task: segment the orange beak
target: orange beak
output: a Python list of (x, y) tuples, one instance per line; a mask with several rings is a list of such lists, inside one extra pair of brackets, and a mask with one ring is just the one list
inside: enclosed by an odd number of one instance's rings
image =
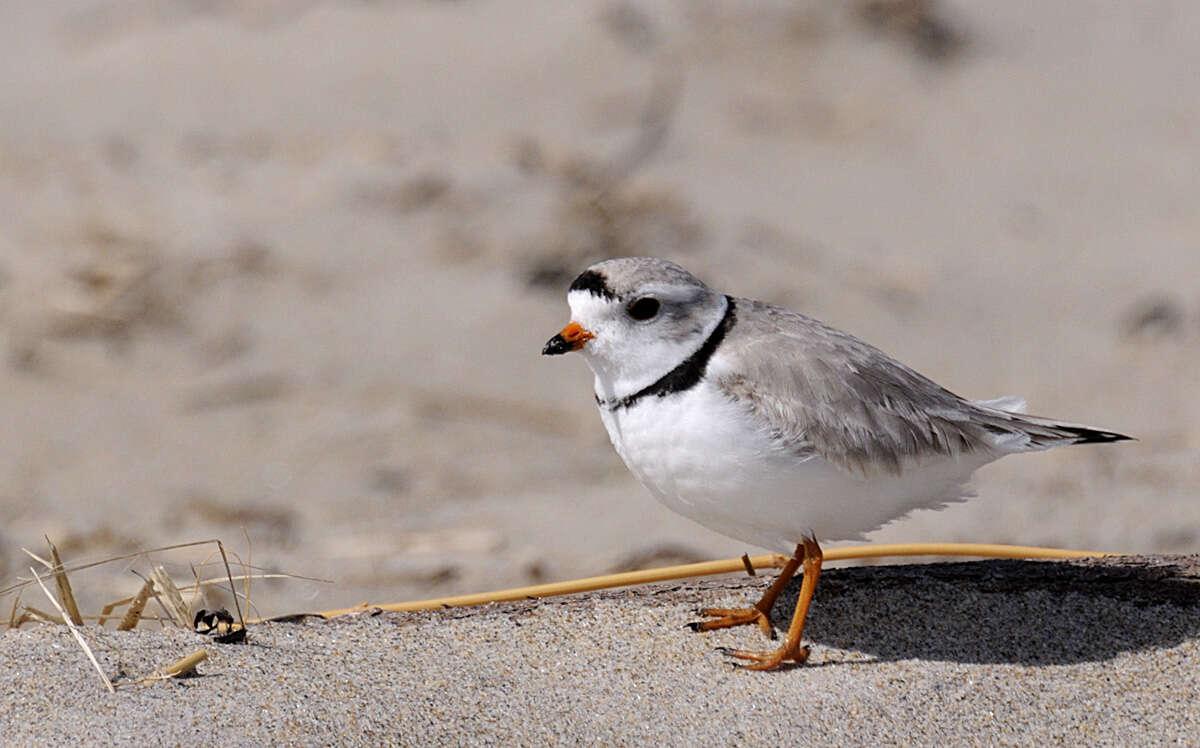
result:
[(558, 355), (581, 349), (587, 341), (596, 336), (575, 322), (571, 322), (559, 333), (554, 336), (547, 342), (542, 351), (543, 355)]

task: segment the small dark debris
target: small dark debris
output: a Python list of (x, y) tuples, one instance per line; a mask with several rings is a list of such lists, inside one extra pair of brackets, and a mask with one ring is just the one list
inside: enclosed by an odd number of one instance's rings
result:
[(752, 577), (758, 575), (752, 563), (748, 554), (744, 553), (741, 557), (744, 567), (748, 575)]
[(327, 620), (324, 616), (314, 613), (296, 613), (277, 616), (266, 619), (268, 622), (277, 623), (287, 623), (296, 624), (303, 623), (310, 619)]
[(193, 623), (194, 629), (199, 633), (210, 636), (216, 643), (242, 643), (246, 638), (246, 629), (242, 624), (235, 622), (231, 614), (226, 609), (222, 608), (214, 611), (202, 609), (196, 612)]

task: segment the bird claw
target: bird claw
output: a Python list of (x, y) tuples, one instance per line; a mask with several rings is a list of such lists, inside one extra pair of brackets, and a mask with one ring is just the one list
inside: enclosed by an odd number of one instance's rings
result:
[(768, 614), (754, 607), (734, 609), (714, 608), (704, 608), (697, 611), (699, 615), (710, 617), (710, 620), (689, 622), (686, 626), (696, 632), (708, 631), (742, 625), (755, 624), (772, 640), (777, 639), (777, 633)]
[(719, 647), (717, 651), (726, 656), (748, 661), (753, 664), (732, 663), (736, 669), (760, 671), (776, 669), (784, 664), (791, 664), (800, 665), (806, 662), (810, 654), (810, 648), (806, 646), (797, 647), (795, 652), (788, 652), (787, 644), (772, 652), (741, 650)]

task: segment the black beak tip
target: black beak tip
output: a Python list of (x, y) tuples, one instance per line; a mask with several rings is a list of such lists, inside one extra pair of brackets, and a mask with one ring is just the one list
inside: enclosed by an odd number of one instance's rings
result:
[(556, 334), (547, 342), (542, 350), (542, 355), (559, 355), (564, 354), (573, 350), (573, 346), (560, 334)]

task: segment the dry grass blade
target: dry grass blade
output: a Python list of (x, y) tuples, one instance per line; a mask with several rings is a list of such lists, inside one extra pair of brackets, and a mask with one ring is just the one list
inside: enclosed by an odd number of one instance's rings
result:
[[(780, 554), (764, 554), (751, 557), (705, 562), (600, 576), (546, 584), (441, 598), (375, 605), (366, 603), (350, 608), (319, 612), (322, 617), (328, 618), (375, 609), (391, 611), (410, 611), (481, 605), (495, 602), (523, 600), (679, 579), (744, 571), (749, 569), (780, 568), (790, 559)], [(898, 556), (969, 556), (987, 558), (1039, 559), (1072, 559), (1116, 555), (1106, 552), (1008, 545), (957, 543), (916, 543), (871, 545), (832, 549), (824, 552), (825, 562), (844, 560)]]
[(220, 550), (226, 571), (230, 589), (235, 607), (238, 613), (239, 622), (244, 631), (246, 628), (246, 622), (239, 603), (236, 588), (233, 581), (233, 577), (223, 543), (218, 539), (216, 542), (219, 550)]
[[(251, 585), (252, 575), (248, 574), (244, 574), (244, 592), (247, 605), (253, 613), (254, 607), (251, 598)], [(253, 548), (251, 539), (244, 526), (242, 531), (246, 544), (247, 551), (246, 564), (246, 568), (250, 568), (252, 561), (252, 554)], [(245, 623), (244, 618), (241, 622), (244, 629)], [(241, 619), (241, 612), (239, 607), (239, 616)], [(230, 580), (231, 586), (233, 581), (231, 576)], [(235, 606), (236, 604), (236, 595), (235, 597)]]
[[(196, 667), (208, 658), (208, 651), (200, 649), (170, 665), (141, 680), (139, 684), (147, 686), (159, 681), (175, 678), (182, 678), (197, 675)], [(137, 685), (139, 681), (130, 681), (117, 685)]]
[(116, 602), (105, 605), (102, 609), (101, 613), (97, 618), (97, 624), (102, 627), (107, 621), (116, 607), (121, 604), (125, 604), (129, 601), (125, 603), (118, 603)]
[[(242, 581), (250, 578), (263, 579), (299, 579), (307, 581), (314, 581), (332, 584), (333, 580), (328, 580), (305, 577), (301, 577), (287, 573), (277, 572), (279, 573), (266, 573), (250, 575), (236, 575), (232, 576), (233, 581)], [(181, 591), (190, 591), (195, 588), (229, 583), (230, 577), (215, 577), (217, 578), (202, 579), (187, 587), (181, 588)], [(241, 598), (246, 599), (244, 592)]]
[[(264, 573), (251, 575), (236, 575), (231, 578), (236, 582), (244, 580), (249, 576), (259, 579), (297, 579), (332, 584), (332, 580), (328, 580), (283, 573)], [(216, 577), (218, 578), (200, 579), (179, 589), (182, 594), (188, 594), (197, 592), (205, 587), (228, 584), (229, 577)], [(104, 607), (100, 622), (102, 624), (111, 611), (121, 606), (128, 605), (135, 601), (135, 596), (130, 596), (109, 603)], [(147, 616), (142, 619), (147, 620)]]
[(200, 649), (184, 658), (169, 666), (164, 670), (165, 674), (170, 677), (179, 677), (194, 674), (198, 664), (208, 658), (208, 653), (205, 649)]
[(52, 566), (52, 572), (54, 576), (59, 597), (66, 611), (67, 617), (77, 626), (83, 625), (83, 621), (61, 558), (56, 547), (47, 536), (46, 541), (50, 549)]
[[(49, 561), (42, 558), (23, 546), (20, 550), (49, 570), (53, 570), (53, 564)], [(1, 594), (12, 588), (7, 588), (0, 592)]]
[[(226, 555), (218, 540), (218, 548), (211, 553), (199, 564), (200, 569), (216, 562), (212, 561), (212, 556), (220, 556), (219, 563), (226, 571), (226, 576), (218, 578), (218, 584), (225, 584), (235, 579), (243, 579), (245, 575), (233, 577), (230, 572)], [(192, 570), (194, 577), (194, 583), (190, 589), (195, 593), (192, 602), (194, 603), (201, 590), (200, 570), (194, 564)], [(238, 557), (236, 553), (230, 552), (245, 571), (252, 568)], [(231, 594), (236, 600), (237, 594), (234, 586), (229, 584)], [(244, 598), (249, 603), (248, 598)]]
[(112, 683), (104, 672), (94, 655), (90, 647), (74, 623), (67, 618), (67, 614), (55, 599), (34, 569), (30, 568), (35, 580), (45, 593), (47, 597), (62, 614), (67, 625), (102, 679), (110, 693), (116, 693)]
[(19, 591), (14, 599), (8, 624), (9, 628), (18, 628), (20, 624), (17, 616), (18, 608), (21, 598), (21, 594)]
[(191, 620), (187, 606), (180, 591), (168, 574), (164, 566), (159, 565), (152, 568), (150, 576), (153, 584), (161, 594), (159, 598), (170, 617), (181, 626), (187, 628), (191, 628)]
[[(79, 564), (65, 568), (66, 572), (71, 573), (118, 561), (144, 556), (151, 554), (199, 546), (219, 542), (215, 539), (196, 541), (140, 550), (125, 554), (106, 558), (96, 561)], [(0, 590), (0, 595), (4, 595), (11, 591), (22, 588), (33, 583), (33, 580), (24, 580)], [(40, 558), (27, 549), (22, 547), (22, 551), (49, 569), (54, 568), (50, 562)]]
[(54, 614), (51, 614), (31, 606), (24, 606), (21, 619), (36, 622), (51, 623), (59, 625), (66, 625), (66, 619)]
[[(139, 550), (125, 554), (105, 558), (100, 560), (70, 566), (63, 569), (68, 573), (72, 573), (119, 561), (140, 557), (147, 557), (151, 554), (160, 553), (211, 544), (220, 544), (219, 539), (209, 539)], [(33, 584), (32, 578), (23, 580), (0, 589), (0, 596)], [(295, 574), (281, 575), (292, 579), (322, 583), (332, 583), (331, 580)], [(27, 549), (23, 548), (21, 550), (48, 569), (52, 569), (53, 565), (48, 561), (41, 558)], [(267, 569), (245, 565), (248, 570), (267, 572)], [(228, 565), (226, 560), (225, 566), (228, 574)]]
[(146, 604), (154, 591), (154, 582), (146, 580), (135, 597), (130, 602), (128, 609), (117, 627), (120, 632), (134, 629), (139, 623)]

